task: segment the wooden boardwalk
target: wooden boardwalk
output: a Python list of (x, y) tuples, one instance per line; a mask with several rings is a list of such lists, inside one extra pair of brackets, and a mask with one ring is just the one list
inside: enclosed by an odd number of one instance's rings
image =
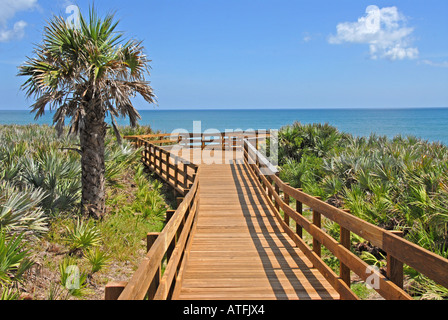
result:
[(173, 299), (205, 300), (222, 299), (252, 300), (269, 299), (339, 299), (339, 295), (313, 266), (310, 262), (281, 229), (261, 190), (247, 166), (241, 163), (224, 165), (200, 165), (200, 208), (196, 230), (194, 234), (190, 251), (178, 293)]
[[(166, 134), (126, 137), (142, 150), (142, 162), (182, 196), (178, 208), (167, 215), (167, 224), (161, 233), (148, 233), (147, 252), (129, 282), (113, 282), (106, 285), (105, 300), (167, 300), (202, 300), (333, 299), (359, 299), (351, 289), (353, 273), (366, 282), (374, 279), (375, 289), (383, 298), (391, 300), (413, 300), (403, 288), (403, 264), (407, 265), (448, 289), (448, 260), (402, 238), (399, 232), (385, 230), (353, 215), (347, 210), (337, 208), (283, 182), (277, 175), (277, 169), (258, 151), (260, 134), (257, 132), (249, 138), (223, 133), (214, 152), (210, 152), (211, 135), (188, 136), (186, 144), (180, 137), (175, 145), (161, 147), (157, 145), (169, 142)], [(352, 233), (386, 252), (386, 275), (374, 269), (350, 250)], [(321, 258), (322, 246), (339, 261), (339, 270), (332, 269)], [(339, 226), (339, 238), (329, 235), (322, 226), (323, 218)], [(303, 216), (303, 205), (311, 210), (311, 218)], [(312, 245), (304, 240), (302, 232), (307, 232), (312, 241)]]

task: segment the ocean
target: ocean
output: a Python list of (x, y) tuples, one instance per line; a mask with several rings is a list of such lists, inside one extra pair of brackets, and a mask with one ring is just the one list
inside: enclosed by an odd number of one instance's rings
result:
[[(448, 108), (402, 109), (301, 109), (219, 110), (166, 110), (159, 109), (140, 111), (142, 118), (138, 124), (143, 125), (148, 125), (155, 130), (169, 133), (177, 129), (183, 129), (189, 132), (215, 129), (220, 131), (242, 129), (240, 130), (259, 129), (279, 129), (285, 125), (292, 124), (297, 121), (304, 124), (313, 123), (327, 123), (336, 127), (341, 131), (358, 136), (368, 136), (373, 133), (391, 138), (397, 135), (407, 136), (409, 135), (433, 142), (440, 142), (448, 145)], [(52, 124), (52, 114), (48, 112), (38, 120), (34, 121), (34, 115), (25, 110), (13, 111), (0, 110), (0, 124)], [(128, 121), (124, 119), (118, 119), (118, 125), (129, 125)]]

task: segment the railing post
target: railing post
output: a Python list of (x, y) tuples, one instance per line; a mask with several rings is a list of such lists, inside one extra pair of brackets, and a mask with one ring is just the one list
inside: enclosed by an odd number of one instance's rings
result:
[(173, 216), (175, 212), (175, 210), (167, 210), (166, 213), (165, 224), (167, 224)]
[[(316, 227), (321, 228), (321, 214), (314, 209), (313, 210), (313, 223)], [(320, 258), (321, 256), (321, 245), (318, 240), (313, 237), (313, 250)], [(320, 200), (322, 198), (318, 197), (315, 197), (315, 198)]]
[[(277, 183), (275, 183), (275, 192), (280, 198), (280, 191), (279, 187)], [(277, 211), (280, 211), (280, 206), (279, 201), (275, 200), (275, 196), (274, 198), (275, 202), (275, 209), (276, 207)]]
[[(159, 267), (155, 275), (153, 280), (150, 285), (148, 289), (147, 294), (149, 300), (153, 300), (153, 299), (155, 295), (161, 279), (161, 265), (159, 265)], [(160, 234), (159, 232), (153, 232), (147, 234), (147, 251), (149, 252), (151, 248), (157, 239)]]
[(153, 165), (155, 169), (155, 157), (153, 149), (153, 145), (149, 144), (149, 158), (150, 168)]
[(183, 166), (183, 187), (184, 189), (187, 188), (188, 182), (188, 167), (186, 163), (184, 161)]
[[(289, 206), (290, 202), (290, 195), (283, 191), (284, 198), (284, 202)], [(288, 214), (284, 211), (284, 221), (289, 227), (290, 222), (290, 218)], [(289, 183), (284, 183), (288, 186), (289, 186)]]
[(257, 129), (256, 134), (256, 150), (259, 150), (259, 133)]
[[(387, 255), (387, 277), (400, 288), (403, 289), (403, 263), (389, 254), (388, 252)], [(398, 230), (389, 231), (396, 235), (401, 237), (403, 236), (403, 232)]]
[(159, 156), (158, 154), (159, 158), (159, 171), (161, 178), (163, 175), (163, 169), (162, 154), (162, 148), (159, 147)]
[(170, 153), (168, 152), (166, 152), (166, 180), (167, 181), (169, 182), (170, 178), (170, 173), (169, 175), (170, 168), (169, 164), (170, 164), (169, 160), (170, 156)]
[[(346, 248), (346, 249), (350, 250), (351, 242), (350, 238), (351, 236), (350, 231), (340, 226), (340, 244)], [(346, 265), (341, 262), (340, 263), (340, 277), (349, 287), (351, 283), (350, 270)], [(350, 210), (346, 209), (342, 211), (344, 211), (350, 214)]]
[[(296, 212), (301, 215), (303, 215), (303, 203), (296, 199)], [(303, 236), (303, 229), (300, 224), (296, 223), (296, 233), (301, 239)], [(301, 187), (296, 190), (302, 191)]]
[(155, 242), (160, 234), (159, 232), (152, 232), (147, 234), (147, 251), (148, 253), (152, 246)]
[[(177, 197), (176, 199), (177, 203), (177, 207), (178, 206), (183, 202), (184, 198), (185, 197)], [(184, 189), (184, 192), (188, 191), (186, 190), (188, 189)]]
[(125, 288), (128, 282), (124, 281), (115, 281), (107, 284), (105, 288), (105, 300), (108, 301), (113, 301), (118, 300), (119, 297)]
[[(272, 189), (267, 186), (268, 196), (270, 201), (274, 202), (273, 196), (273, 192), (270, 190)], [(266, 176), (267, 180), (271, 187), (272, 187), (272, 179), (268, 176)]]
[(174, 184), (175, 188), (178, 188), (178, 179), (179, 167), (179, 163), (178, 159), (179, 159), (176, 155), (175, 159), (174, 168), (175, 166), (174, 173)]

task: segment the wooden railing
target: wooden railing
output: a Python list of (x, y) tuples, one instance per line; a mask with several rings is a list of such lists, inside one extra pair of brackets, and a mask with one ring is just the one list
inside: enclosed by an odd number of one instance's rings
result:
[(258, 144), (270, 136), (270, 131), (258, 130), (242, 132), (237, 131), (233, 132), (199, 133), (183, 133), (161, 134), (140, 135), (134, 136), (125, 136), (124, 138), (132, 142), (137, 145), (142, 145), (142, 142), (147, 142), (153, 144), (178, 144), (182, 146), (187, 146), (193, 148), (197, 148), (201, 147), (203, 149), (207, 146), (211, 145), (214, 146), (222, 146), (222, 150), (235, 148), (236, 147), (242, 147), (244, 138), (248, 138), (253, 139), (255, 145), (258, 149)]
[[(270, 205), (276, 214), (283, 229), (310, 260), (340, 294), (342, 299), (359, 299), (350, 289), (350, 271), (352, 271), (365, 281), (373, 283), (372, 287), (384, 298), (394, 300), (403, 299), (407, 300), (412, 299), (403, 289), (403, 264), (406, 264), (441, 285), (448, 288), (448, 260), (402, 238), (393, 232), (385, 230), (352, 215), (348, 211), (339, 209), (303, 192), (290, 186), (278, 177), (278, 172), (257, 149), (253, 146), (249, 140), (244, 139), (244, 155), (246, 161), (260, 185), (264, 189)], [(385, 276), (362, 260), (350, 250), (350, 233), (356, 234), (383, 250), (387, 253), (387, 275)], [(340, 271), (338, 275), (321, 260), (321, 248), (323, 244), (340, 262)], [(340, 237), (339, 241), (330, 236), (321, 228), (322, 216), (340, 225)], [(303, 230), (307, 231), (312, 237), (312, 249), (303, 239)], [(303, 205), (309, 207), (312, 212), (312, 222), (303, 215)], [(290, 219), (294, 220), (296, 225), (295, 232), (290, 226)], [(295, 209), (290, 205), (295, 202)]]
[(182, 146), (189, 146), (187, 147), (206, 149), (204, 148), (208, 146), (219, 147), (223, 150), (230, 150), (235, 149), (242, 148), (243, 144), (243, 138), (249, 138), (254, 139), (256, 147), (259, 143), (259, 142), (263, 141), (270, 136), (270, 131), (266, 131), (254, 130), (255, 131), (241, 132), (236, 131), (232, 132), (201, 133), (197, 134), (193, 133), (185, 134), (179, 134), (179, 144)]
[(161, 233), (149, 233), (147, 237), (147, 254), (132, 277), (129, 282), (109, 283), (106, 287), (105, 300), (165, 300), (170, 299), (174, 292), (180, 288), (176, 285), (179, 284), (183, 273), (182, 271), (188, 258), (188, 250), (196, 223), (199, 203), (199, 179), (195, 179), (194, 183), (175, 212), (167, 213), (169, 220)]
[[(145, 140), (141, 138), (137, 138), (135, 141), (136, 146), (139, 148), (143, 147), (142, 156), (142, 161), (151, 171), (155, 173), (178, 192), (181, 194), (185, 195), (185, 190), (188, 190), (190, 185), (194, 182), (194, 176), (196, 175), (198, 168), (195, 164), (190, 163), (184, 159), (169, 152), (161, 147), (155, 145), (153, 141)], [(160, 141), (155, 141), (156, 143), (160, 143)]]

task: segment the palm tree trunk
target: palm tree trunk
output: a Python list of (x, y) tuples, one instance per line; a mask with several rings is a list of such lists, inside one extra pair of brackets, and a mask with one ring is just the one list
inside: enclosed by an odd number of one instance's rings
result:
[(82, 155), (81, 163), (82, 171), (82, 214), (97, 219), (104, 217), (105, 207), (105, 166), (104, 157), (105, 145), (106, 125), (104, 121), (105, 117), (105, 112), (97, 109), (102, 109), (92, 107), (87, 110), (84, 119), (84, 125), (80, 125), (80, 139)]

